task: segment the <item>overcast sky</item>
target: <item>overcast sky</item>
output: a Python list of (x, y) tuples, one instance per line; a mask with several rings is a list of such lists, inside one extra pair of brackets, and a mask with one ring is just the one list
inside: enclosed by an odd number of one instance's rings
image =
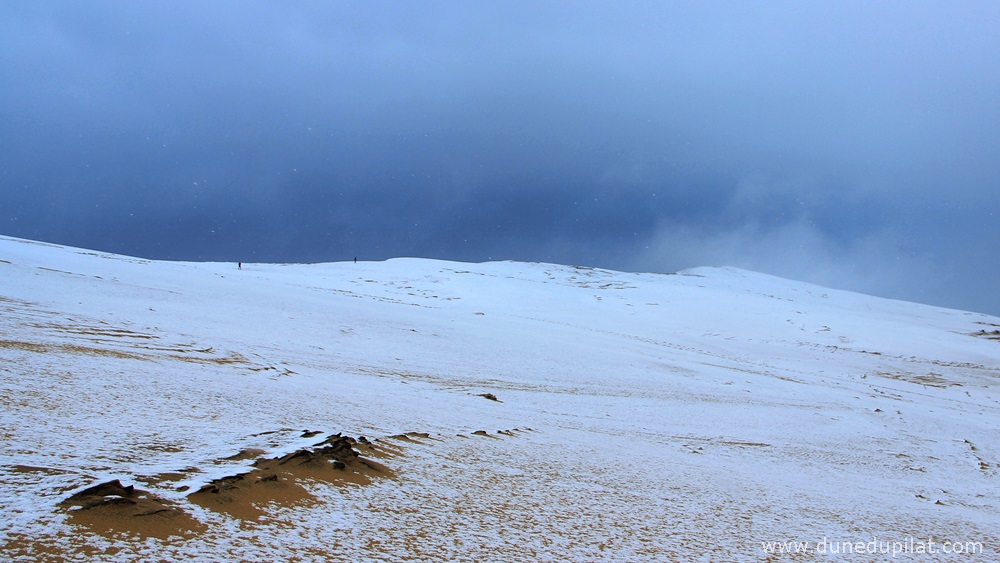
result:
[(703, 265), (731, 265), (877, 295), (1000, 314), (1000, 2), (748, 2), (471, 2), (39, 1), (4, 0), (0, 10), (0, 233), (163, 260), (328, 261), (415, 256), (467, 261), (511, 259), (589, 265), (629, 271), (669, 271)]

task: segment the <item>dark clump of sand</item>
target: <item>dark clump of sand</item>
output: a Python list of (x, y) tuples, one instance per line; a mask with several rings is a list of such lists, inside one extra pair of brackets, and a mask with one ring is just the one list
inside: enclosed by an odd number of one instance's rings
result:
[[(249, 472), (216, 479), (188, 496), (188, 500), (197, 505), (241, 519), (256, 520), (274, 505), (285, 506), (314, 502), (315, 498), (303, 484), (313, 482), (337, 484), (369, 484), (374, 478), (395, 476), (387, 466), (362, 456), (362, 452), (375, 457), (390, 457), (400, 452), (391, 446), (372, 443), (363, 436), (357, 439), (341, 436), (338, 432), (309, 448), (303, 448), (282, 456), (272, 458), (258, 457)], [(124, 533), (146, 537), (166, 538), (172, 536), (187, 536), (205, 531), (207, 527), (174, 503), (147, 491), (124, 485), (117, 479), (85, 488), (60, 503), (59, 507), (69, 515), (70, 523), (81, 526), (95, 533), (107, 536)], [(262, 450), (244, 450), (226, 460), (252, 459), (263, 454)], [(174, 480), (172, 473), (146, 480), (152, 483)]]
[(176, 535), (184, 536), (205, 530), (205, 526), (172, 503), (149, 492), (124, 485), (117, 479), (86, 488), (74, 494), (59, 505), (69, 513), (72, 523), (81, 525), (97, 533), (108, 534), (119, 532), (130, 532), (145, 537), (165, 538)]
[[(366, 457), (391, 458), (403, 453), (400, 447), (391, 443), (341, 436), (338, 432), (311, 447), (300, 449), (280, 457), (264, 458), (264, 450), (244, 449), (224, 461), (256, 460), (249, 472), (214, 480), (186, 497), (191, 503), (242, 520), (260, 521), (270, 510), (319, 502), (304, 485), (326, 483), (334, 485), (367, 484), (380, 477), (394, 477), (394, 473), (387, 467)], [(142, 541), (151, 538), (180, 542), (209, 531), (209, 526), (195, 518), (176, 503), (116, 479), (87, 487), (58, 503), (59, 510), (66, 513), (75, 534), (82, 530), (114, 540)], [(114, 555), (122, 547), (112, 546), (106, 550), (84, 543), (71, 549), (55, 544), (53, 538), (38, 538), (13, 534), (0, 543), (0, 560), (7, 555), (56, 561)], [(196, 468), (135, 478), (154, 487), (188, 478)], [(15, 471), (25, 473), (65, 473), (65, 471), (21, 465), (13, 467)], [(315, 431), (303, 431), (302, 438), (315, 435)]]
[(364, 458), (356, 448), (377, 455), (379, 448), (363, 437), (356, 439), (335, 434), (310, 448), (304, 448), (279, 457), (258, 459), (250, 472), (214, 480), (188, 496), (190, 501), (203, 507), (245, 520), (257, 520), (272, 503), (284, 506), (314, 502), (316, 498), (300, 483), (308, 481), (338, 484), (368, 484), (376, 477), (392, 477), (392, 471), (380, 463)]

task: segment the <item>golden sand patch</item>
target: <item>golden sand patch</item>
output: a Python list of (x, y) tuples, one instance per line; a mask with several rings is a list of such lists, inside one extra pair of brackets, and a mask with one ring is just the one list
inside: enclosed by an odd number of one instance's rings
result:
[(119, 479), (89, 487), (76, 493), (59, 505), (69, 513), (71, 523), (80, 525), (98, 534), (110, 534), (118, 532), (129, 532), (144, 537), (166, 538), (172, 536), (186, 536), (206, 530), (205, 525), (193, 518), (173, 503), (147, 491), (137, 489), (133, 486), (123, 486)]
[(356, 447), (367, 452), (390, 454), (396, 450), (383, 450), (363, 437), (356, 439), (335, 434), (310, 448), (300, 449), (280, 457), (258, 459), (250, 472), (214, 480), (188, 496), (189, 500), (199, 506), (243, 520), (256, 520), (262, 516), (270, 504), (275, 503), (286, 506), (311, 503), (316, 500), (301, 483), (310, 481), (337, 484), (353, 483), (362, 485), (370, 483), (375, 477), (392, 477), (393, 473), (388, 467), (363, 457)]

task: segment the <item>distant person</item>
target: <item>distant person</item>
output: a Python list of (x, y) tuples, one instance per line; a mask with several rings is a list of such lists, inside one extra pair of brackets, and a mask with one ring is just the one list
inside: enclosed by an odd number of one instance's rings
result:
[(242, 262), (238, 262), (238, 269), (241, 270), (242, 270)]
[(357, 257), (354, 258), (354, 262), (356, 265), (357, 261)]

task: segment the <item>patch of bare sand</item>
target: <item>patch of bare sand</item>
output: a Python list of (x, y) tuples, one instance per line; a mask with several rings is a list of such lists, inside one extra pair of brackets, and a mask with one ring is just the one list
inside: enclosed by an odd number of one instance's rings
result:
[(118, 479), (90, 487), (74, 494), (59, 505), (69, 513), (71, 523), (80, 525), (98, 534), (106, 535), (121, 532), (133, 533), (143, 537), (154, 537), (163, 539), (172, 536), (188, 536), (206, 530), (205, 525), (193, 518), (173, 503), (146, 491), (137, 489), (133, 486), (124, 486)]
[[(22, 534), (10, 534), (0, 546), (0, 559), (61, 561), (119, 555), (121, 551), (130, 552), (129, 544), (140, 545), (154, 539), (161, 547), (176, 546), (214, 532), (211, 528), (188, 513), (182, 506), (133, 485), (125, 486), (117, 479), (88, 487), (71, 495), (58, 505), (59, 512), (66, 514), (68, 527), (51, 536), (35, 537)], [(238, 520), (259, 522), (279, 508), (308, 505), (322, 502), (310, 492), (310, 484), (323, 483), (338, 485), (371, 483), (373, 479), (396, 476), (392, 470), (371, 458), (390, 458), (403, 454), (401, 446), (379, 441), (372, 442), (363, 437), (357, 439), (334, 434), (309, 448), (304, 448), (279, 457), (265, 458), (263, 450), (246, 449), (226, 459), (241, 460), (257, 458), (250, 472), (215, 480), (187, 497), (191, 503)], [(155, 486), (179, 481), (189, 477), (188, 470), (135, 478), (140, 482)], [(17, 472), (63, 472), (28, 466), (15, 466)], [(95, 543), (86, 539), (90, 534), (104, 539)]]
[(382, 457), (393, 455), (396, 450), (375, 445), (363, 437), (356, 439), (335, 434), (312, 447), (300, 449), (280, 457), (258, 459), (250, 472), (215, 480), (188, 496), (190, 501), (205, 508), (243, 520), (256, 520), (266, 513), (271, 504), (286, 506), (315, 503), (315, 497), (301, 484), (309, 481), (336, 484), (352, 483), (362, 485), (370, 483), (373, 478), (395, 476), (389, 468), (373, 460), (364, 458), (359, 450)]

